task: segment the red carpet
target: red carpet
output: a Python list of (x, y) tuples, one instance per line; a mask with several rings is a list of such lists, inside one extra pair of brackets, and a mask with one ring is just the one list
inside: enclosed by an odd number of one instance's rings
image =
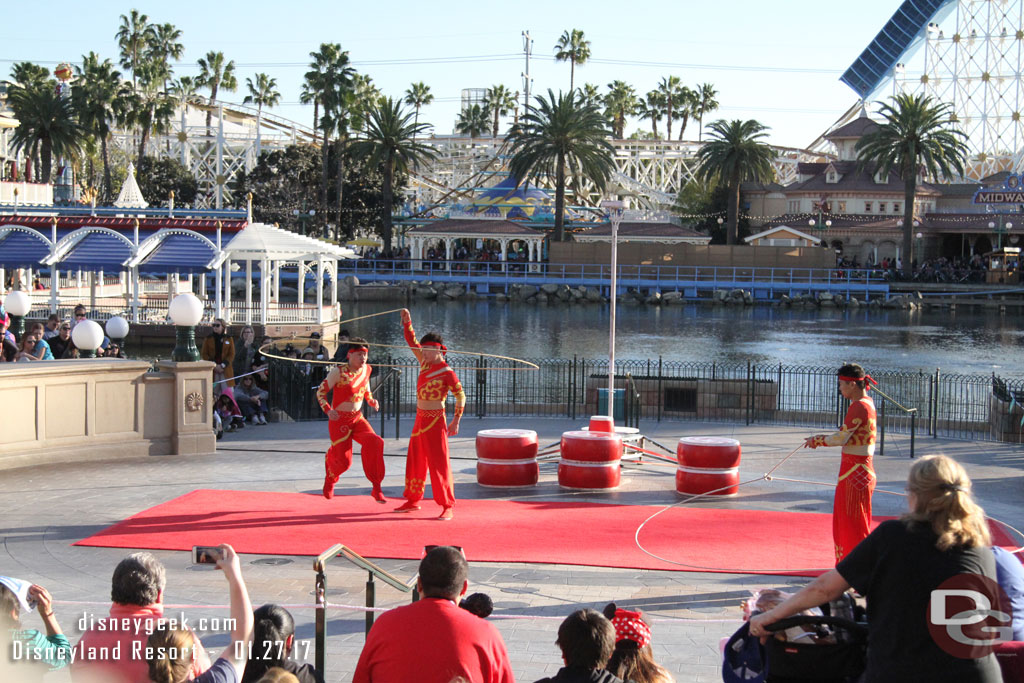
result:
[[(392, 512), (402, 501), (390, 499), (387, 506), (374, 502), (369, 495), (335, 497), (331, 501), (310, 494), (215, 490), (198, 490), (142, 512), (75, 545), (188, 551), (194, 545), (213, 545), (227, 541), (240, 553), (315, 556), (335, 543), (342, 543), (369, 558), (420, 559), (424, 544), (462, 545), (470, 561), (545, 563), (647, 569), (812, 576), (833, 565), (830, 514), (674, 507), (647, 523), (639, 540), (653, 554), (690, 566), (680, 566), (656, 559), (638, 549), (633, 537), (638, 526), (662, 507), (560, 502), (477, 500), (458, 500), (455, 518), (451, 523), (434, 520), (440, 509), (432, 500), (424, 500), (423, 509), (406, 515)], [(997, 543), (1006, 537), (995, 528)]]

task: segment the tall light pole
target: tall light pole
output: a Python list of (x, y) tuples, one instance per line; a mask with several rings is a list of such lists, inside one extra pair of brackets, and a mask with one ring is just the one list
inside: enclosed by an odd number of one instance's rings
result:
[(611, 224), (611, 247), (610, 304), (608, 384), (608, 416), (614, 420), (615, 372), (615, 339), (616, 317), (617, 283), (617, 242), (618, 228), (622, 221), (626, 203), (620, 200), (607, 200), (600, 203), (607, 214)]
[(1013, 226), (1013, 222), (1007, 222), (1003, 223), (1002, 216), (1000, 216), (999, 224), (990, 221), (988, 224), (989, 229), (993, 231), (997, 234), (997, 251), (1001, 251), (1002, 247), (1002, 238)]

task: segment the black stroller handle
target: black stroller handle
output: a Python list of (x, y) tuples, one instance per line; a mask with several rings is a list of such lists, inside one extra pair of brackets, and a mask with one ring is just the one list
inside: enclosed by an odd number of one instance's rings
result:
[(797, 615), (781, 619), (764, 627), (767, 632), (775, 632), (798, 626), (810, 625), (814, 626), (825, 625), (843, 628), (858, 636), (866, 636), (868, 632), (867, 625), (852, 621), (842, 617), (811, 615)]

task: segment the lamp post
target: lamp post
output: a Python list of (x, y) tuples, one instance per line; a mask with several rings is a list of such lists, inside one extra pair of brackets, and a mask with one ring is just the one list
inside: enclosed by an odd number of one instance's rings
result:
[(302, 235), (308, 235), (307, 222), (312, 220), (316, 213), (313, 209), (306, 211), (306, 206), (304, 201), (302, 211), (295, 209), (291, 212), (299, 222), (300, 226), (300, 231)]
[(72, 341), (79, 352), (80, 358), (92, 358), (96, 357), (96, 351), (101, 345), (103, 341), (103, 331), (99, 324), (91, 320), (83, 320), (75, 325), (72, 331)]
[(172, 353), (172, 360), (176, 362), (195, 362), (200, 360), (199, 350), (196, 346), (194, 328), (200, 322), (203, 312), (203, 304), (196, 296), (190, 293), (184, 293), (175, 297), (171, 302), (168, 309), (168, 314), (176, 328), (176, 345)]
[(817, 221), (813, 218), (808, 220), (808, 226), (812, 229), (818, 228), (819, 234), (819, 239), (822, 243), (825, 241), (823, 237), (824, 232), (832, 226), (832, 221), (828, 219), (821, 221), (822, 213), (819, 209), (819, 218)]
[(127, 320), (120, 316), (112, 316), (105, 324), (106, 335), (112, 340), (118, 342), (123, 354), (125, 347), (124, 340), (127, 336), (129, 332), (129, 324)]
[(916, 250), (918, 258), (923, 262), (923, 255), (922, 246), (923, 232), (917, 232), (916, 235), (917, 244), (916, 246)]
[(719, 230), (721, 230), (724, 223), (724, 219), (721, 217), (716, 218), (716, 222), (719, 228)]
[(608, 200), (601, 202), (601, 208), (605, 210), (611, 223), (611, 254), (610, 295), (609, 350), (608, 409), (608, 416), (614, 420), (615, 370), (615, 338), (616, 316), (617, 286), (617, 242), (618, 228), (622, 221), (626, 203), (620, 200)]
[(32, 303), (30, 297), (23, 291), (19, 290), (15, 290), (8, 293), (4, 302), (7, 311), (11, 316), (11, 328), (13, 333), (20, 342), (25, 330), (24, 317), (30, 312)]
[(1012, 229), (1013, 223), (1008, 221), (1004, 223), (1001, 216), (998, 224), (990, 221), (988, 224), (989, 229), (993, 231), (997, 234), (997, 251), (1001, 251), (1002, 247), (1002, 239), (1003, 235), (1008, 233), (1008, 231)]

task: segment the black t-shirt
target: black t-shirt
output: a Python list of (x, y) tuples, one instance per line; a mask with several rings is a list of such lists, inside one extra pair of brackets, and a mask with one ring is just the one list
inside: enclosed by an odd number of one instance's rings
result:
[(927, 612), (931, 591), (956, 574), (975, 573), (995, 580), (995, 564), (989, 547), (941, 552), (935, 547), (936, 536), (928, 526), (917, 524), (911, 530), (901, 520), (890, 520), (882, 523), (838, 564), (836, 569), (850, 585), (867, 598), (869, 628), (867, 682), (889, 681), (898, 682), (916, 681), (970, 683), (998, 683), (1002, 680), (996, 660), (991, 654), (979, 659), (962, 659), (954, 657), (940, 648), (929, 633)]

